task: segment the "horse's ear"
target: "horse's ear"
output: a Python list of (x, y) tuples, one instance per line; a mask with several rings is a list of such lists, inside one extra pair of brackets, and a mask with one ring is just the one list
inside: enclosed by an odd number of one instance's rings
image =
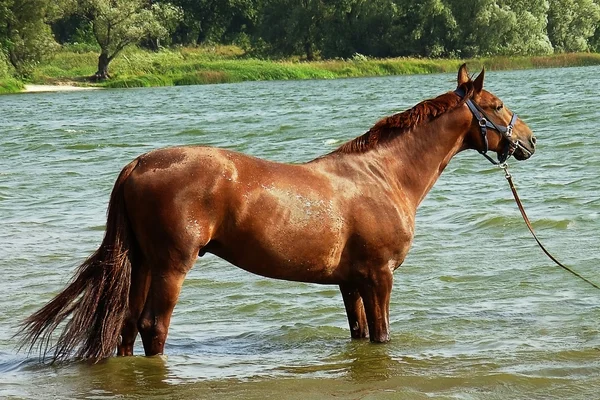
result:
[(484, 78), (485, 74), (485, 67), (484, 69), (483, 67), (481, 72), (474, 81), (474, 87), (475, 93), (479, 93), (482, 91), (483, 87)]
[(463, 63), (460, 67), (458, 72), (457, 83), (458, 86), (469, 81), (470, 80), (467, 69), (466, 64), (467, 63)]

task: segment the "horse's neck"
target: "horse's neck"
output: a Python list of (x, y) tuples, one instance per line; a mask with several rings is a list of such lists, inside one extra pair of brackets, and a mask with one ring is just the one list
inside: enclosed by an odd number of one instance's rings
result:
[(396, 182), (400, 191), (416, 208), (421, 202), (435, 183), (453, 156), (464, 148), (464, 137), (468, 129), (470, 119), (465, 119), (462, 110), (455, 110), (442, 115), (433, 121), (416, 127), (409, 131), (401, 134), (377, 152), (377, 156), (381, 158), (378, 164), (387, 170), (384, 172)]

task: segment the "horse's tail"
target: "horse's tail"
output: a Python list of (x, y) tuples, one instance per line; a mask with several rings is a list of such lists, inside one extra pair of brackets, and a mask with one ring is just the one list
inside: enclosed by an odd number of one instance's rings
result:
[[(23, 322), (20, 331), (22, 335), (21, 347), (28, 347), (31, 352), (37, 343), (41, 358), (45, 359), (50, 354), (53, 362), (64, 360), (71, 356), (95, 361), (111, 356), (116, 349), (124, 320), (127, 315), (131, 280), (133, 237), (125, 206), (124, 191), (124, 183), (138, 163), (137, 159), (124, 167), (116, 181), (109, 201), (105, 236), (100, 246), (77, 270), (69, 285), (50, 302)], [(65, 325), (55, 344), (51, 342), (52, 332), (70, 315), (70, 319)]]

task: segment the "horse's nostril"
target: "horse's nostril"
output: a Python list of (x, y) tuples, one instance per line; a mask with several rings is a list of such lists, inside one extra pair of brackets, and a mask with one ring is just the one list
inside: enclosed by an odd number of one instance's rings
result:
[(535, 136), (534, 135), (531, 139), (531, 143), (534, 145), (536, 144), (537, 140)]

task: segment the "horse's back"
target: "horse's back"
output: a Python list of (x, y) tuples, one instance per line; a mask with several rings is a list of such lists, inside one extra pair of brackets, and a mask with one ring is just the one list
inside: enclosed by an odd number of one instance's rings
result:
[[(228, 150), (208, 147), (195, 146), (159, 149), (138, 157), (138, 164), (126, 183), (126, 204), (135, 233), (145, 253), (149, 253), (151, 258), (160, 259), (168, 256), (155, 253), (162, 251), (173, 252), (173, 248), (184, 255), (212, 252), (245, 269), (266, 276), (293, 279), (288, 273), (296, 265), (303, 265), (304, 270), (330, 268), (338, 263), (343, 219), (331, 198), (332, 193), (326, 179), (320, 178), (306, 166), (271, 162)], [(301, 251), (289, 251), (299, 243), (304, 244)]]
[[(372, 197), (369, 182), (359, 183), (363, 175), (351, 176), (338, 173), (327, 165), (327, 159), (320, 163), (294, 164), (277, 163), (223, 149), (195, 146), (160, 149), (141, 156), (126, 185), (126, 201), (135, 232), (146, 251), (151, 254), (168, 249), (172, 253), (174, 249), (185, 257), (211, 252), (244, 269), (265, 276), (284, 279), (327, 283), (340, 282), (349, 272), (350, 265), (345, 265), (344, 259), (376, 258), (382, 246), (390, 248), (380, 254), (387, 259), (405, 245), (397, 243), (398, 209), (387, 197)], [(362, 248), (372, 254), (358, 255)]]

